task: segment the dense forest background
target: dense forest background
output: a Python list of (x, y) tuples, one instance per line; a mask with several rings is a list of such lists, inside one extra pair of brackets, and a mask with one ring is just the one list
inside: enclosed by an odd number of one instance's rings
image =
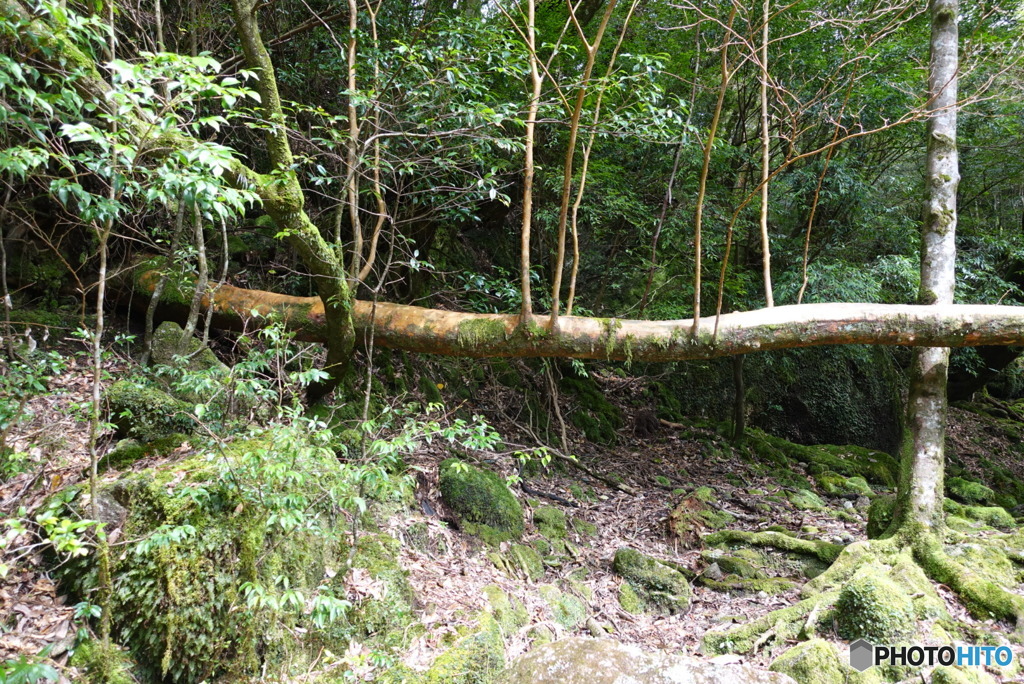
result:
[[(73, 596), (75, 613), (51, 613), (65, 636), (3, 644), (10, 682), (69, 676), (95, 681), (211, 681), (218, 678), (485, 682), (539, 638), (516, 606), (542, 611), (535, 592), (506, 584), (487, 594), (497, 633), (471, 611), (427, 621), (415, 566), (488, 560), (488, 572), (532, 584), (555, 573), (544, 600), (561, 628), (651, 645), (655, 624), (618, 629), (596, 607), (604, 595), (632, 615), (689, 615), (692, 591), (721, 592), (730, 598), (793, 591), (786, 616), (727, 602), (748, 619), (728, 639), (708, 630), (704, 653), (739, 651), (765, 666), (797, 639), (910, 639), (909, 621), (940, 625), (952, 640), (1004, 642), (1024, 617), (1017, 533), (1024, 382), (1017, 346), (955, 348), (949, 363), (948, 397), (956, 405), (946, 459), (948, 530), (907, 529), (891, 495), (906, 482), (908, 384), (916, 382), (908, 347), (832, 346), (653, 364), (656, 352), (693, 346), (726, 355), (697, 330), (720, 315), (791, 304), (931, 304), (921, 286), (927, 196), (953, 182), (957, 303), (1024, 305), (1024, 6), (1002, 0), (964, 5), (904, 1), (759, 3), (644, 0), (390, 2), (383, 0), (96, 3), (89, 6), (0, 0), (0, 256), (3, 308), (0, 416), (5, 600), (58, 606)], [(945, 11), (959, 18), (956, 104), (936, 107), (934, 37)], [(632, 516), (667, 518), (631, 557), (593, 488), (631, 499)], [(928, 176), (929, 121), (953, 112), (960, 180)], [(692, 334), (641, 341), (619, 334), (623, 319), (693, 322)], [(860, 620), (861, 601), (838, 591), (856, 578), (872, 596), (898, 590), (910, 602)], [(963, 554), (959, 545), (980, 534), (1001, 557)], [(715, 622), (706, 615), (672, 646), (686, 650)], [(45, 441), (45, 422), (68, 414), (62, 443)], [(446, 339), (444, 312), (509, 315), (463, 319)], [(521, 498), (527, 505), (540, 540), (524, 544)], [(832, 663), (781, 669), (802, 683)], [(484, 541), (437, 542), (443, 525)], [(736, 502), (730, 521), (713, 516), (715, 496)], [(798, 493), (837, 497), (838, 514)], [(559, 353), (528, 353), (562, 334)], [(878, 676), (897, 682), (915, 674), (895, 667)], [(935, 608), (956, 594), (968, 612)], [(914, 535), (937, 540), (898, 555)], [(595, 472), (606, 456), (622, 474)], [(852, 550), (866, 531), (872, 551)], [(537, 492), (531, 477), (562, 493)], [(11, 618), (6, 635), (28, 629)]]

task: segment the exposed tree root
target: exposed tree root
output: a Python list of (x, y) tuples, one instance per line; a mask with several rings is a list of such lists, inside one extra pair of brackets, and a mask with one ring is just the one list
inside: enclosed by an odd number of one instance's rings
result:
[(1024, 598), (1001, 587), (997, 584), (980, 576), (946, 554), (938, 540), (932, 535), (919, 535), (914, 545), (914, 556), (930, 579), (944, 584), (954, 591), (971, 613), (976, 617), (984, 619), (992, 618), (1010, 621), (1015, 624), (1018, 634), (1024, 632)]
[[(708, 535), (704, 540), (709, 544), (732, 544), (773, 548), (783, 551), (812, 555), (831, 564), (825, 572), (805, 584), (801, 591), (802, 600), (791, 606), (777, 610), (741, 626), (707, 632), (703, 640), (704, 650), (710, 653), (749, 652), (795, 639), (809, 639), (830, 628), (838, 613), (836, 606), (843, 589), (855, 575), (872, 572), (889, 578), (905, 591), (918, 621), (934, 620), (944, 627), (957, 632), (959, 626), (948, 613), (929, 580), (943, 584), (953, 591), (973, 616), (980, 619), (993, 618), (1014, 623), (1019, 637), (1024, 631), (1024, 599), (991, 579), (992, 569), (973, 565), (982, 560), (962, 562), (951, 556), (937, 536), (916, 530), (904, 529), (886, 539), (858, 542), (842, 547), (820, 541), (802, 540), (777, 532), (748, 532), (729, 530)], [(1024, 557), (1020, 548), (1021, 534), (956, 540), (963, 545), (983, 550), (1008, 568), (1010, 560)]]
[(844, 547), (826, 542), (801, 539), (775, 531), (757, 532), (750, 532), (734, 530), (724, 530), (705, 537), (705, 542), (712, 545), (723, 544), (742, 544), (761, 547), (767, 547), (814, 556), (825, 562), (833, 562), (838, 558)]

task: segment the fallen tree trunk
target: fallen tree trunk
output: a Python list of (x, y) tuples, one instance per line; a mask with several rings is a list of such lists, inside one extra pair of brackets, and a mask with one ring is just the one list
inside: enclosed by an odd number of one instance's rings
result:
[[(467, 357), (555, 357), (653, 362), (705, 359), (776, 349), (837, 344), (869, 344), (949, 347), (1024, 344), (1024, 307), (976, 305), (890, 305), (851, 303), (784, 306), (722, 315), (715, 335), (715, 318), (702, 320), (694, 333), (692, 320), (654, 321), (569, 316), (560, 318), (558, 334), (552, 334), (544, 327), (549, 317), (536, 315), (524, 324), (519, 315), (465, 313), (396, 304), (355, 301), (353, 315), (357, 338), (365, 343), (372, 327), (375, 345), (414, 352)], [(327, 342), (323, 301), (318, 297), (297, 297), (221, 284), (213, 290), (214, 324), (226, 329), (253, 330), (265, 325), (268, 316), (278, 318), (303, 341)], [(151, 293), (159, 278), (158, 270), (145, 270), (135, 279), (137, 293)], [(169, 287), (162, 301), (171, 308), (183, 306), (182, 290)]]

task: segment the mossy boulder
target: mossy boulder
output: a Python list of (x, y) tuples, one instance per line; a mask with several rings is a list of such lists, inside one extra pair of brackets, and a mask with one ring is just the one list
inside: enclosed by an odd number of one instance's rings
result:
[(522, 544), (512, 544), (506, 552), (493, 551), (487, 555), (498, 569), (503, 571), (511, 577), (517, 577), (535, 581), (544, 575), (545, 569), (543, 561), (539, 553), (533, 547)]
[(541, 506), (534, 511), (533, 520), (540, 534), (549, 539), (564, 539), (567, 535), (567, 521), (565, 513), (561, 510), (552, 506)]
[(587, 617), (587, 608), (580, 599), (568, 593), (564, 592), (555, 585), (547, 584), (538, 587), (538, 592), (548, 605), (554, 621), (566, 629), (571, 630), (580, 626)]
[(465, 532), (479, 536), (489, 543), (496, 544), (505, 541), (522, 538), (524, 530), (523, 508), (503, 479), (495, 473), (477, 468), (452, 457), (441, 464), (439, 487), (442, 499), (445, 503), (458, 517)]
[(823, 500), (813, 491), (805, 489), (799, 489), (788, 494), (787, 498), (793, 506), (800, 510), (820, 511), (826, 509), (827, 507)]
[(852, 640), (863, 638), (875, 644), (899, 643), (907, 638), (914, 632), (916, 621), (912, 602), (906, 592), (890, 578), (880, 566), (867, 563), (842, 587), (835, 607), (836, 621), (839, 634), (844, 638)]
[[(220, 451), (128, 474), (103, 488), (99, 496), (118, 504), (118, 513), (109, 517), (108, 530), (118, 529), (130, 545), (110, 556), (112, 637), (128, 649), (137, 664), (136, 673), (142, 681), (191, 682), (206, 680), (242, 681), (264, 676), (287, 682), (305, 671), (325, 648), (340, 653), (353, 638), (381, 649), (398, 645), (412, 619), (412, 590), (397, 562), (398, 542), (387, 535), (362, 535), (351, 550), (347, 530), (335, 528), (336, 504), (310, 494), (309, 479), (316, 479), (318, 492), (351, 488), (345, 469), (330, 451), (309, 448), (296, 453), (293, 467), (308, 479), (274, 478), (254, 466), (265, 455), (280, 458), (297, 437), (278, 428), (251, 440), (238, 440)], [(98, 569), (93, 555), (63, 564), (58, 571), (62, 589), (76, 598), (94, 596)], [(88, 504), (86, 490), (69, 490), (52, 503), (59, 515), (71, 515)], [(306, 601), (338, 609), (347, 597), (355, 604), (332, 617), (320, 610), (306, 611)], [(342, 571), (350, 558), (358, 575)], [(350, 580), (364, 589), (353, 599)], [(303, 524), (288, 522), (298, 513)]]
[(635, 615), (645, 612), (646, 603), (633, 587), (631, 583), (627, 581), (623, 581), (619, 586), (618, 597), (619, 606), (628, 613)]
[(848, 668), (844, 667), (834, 646), (824, 639), (816, 638), (801, 643), (788, 650), (772, 662), (769, 668), (772, 671), (787, 674), (800, 684), (832, 684), (846, 681)]
[(947, 495), (961, 503), (979, 505), (983, 505), (991, 503), (995, 495), (992, 489), (978, 482), (971, 481), (960, 477), (954, 477), (947, 480), (945, 484)]
[(100, 472), (112, 469), (121, 469), (128, 468), (141, 459), (153, 456), (165, 456), (186, 442), (188, 437), (182, 434), (173, 434), (145, 443), (141, 443), (133, 439), (122, 440), (116, 444), (114, 449), (102, 456), (98, 463), (98, 468)]
[(616, 551), (613, 562), (614, 571), (628, 581), (636, 592), (648, 605), (669, 613), (682, 613), (688, 610), (692, 596), (692, 589), (689, 583), (679, 570), (630, 548), (621, 548)]
[(824, 470), (814, 475), (815, 482), (825, 494), (833, 496), (853, 495), (873, 497), (874, 493), (863, 476), (847, 477), (829, 470)]
[(889, 495), (878, 497), (872, 501), (868, 509), (868, 519), (866, 532), (868, 539), (876, 539), (881, 537), (888, 529), (892, 522), (896, 503), (896, 497)]
[(449, 649), (436, 658), (432, 666), (416, 680), (421, 684), (489, 684), (497, 679), (505, 667), (505, 647), (500, 626), (490, 614), (483, 613), (475, 630), (465, 635)]
[(190, 434), (196, 425), (191, 415), (193, 407), (185, 402), (175, 398), (162, 390), (127, 380), (120, 380), (109, 386), (103, 398), (108, 409), (109, 421), (115, 425), (119, 435), (136, 439), (142, 442), (148, 442), (178, 433)]
[(522, 602), (515, 596), (510, 597), (502, 588), (495, 584), (484, 586), (482, 592), (488, 603), (485, 607), (501, 628), (504, 634), (508, 635), (513, 634), (529, 622), (529, 614)]
[(1004, 508), (997, 506), (963, 506), (963, 512), (966, 518), (982, 522), (992, 527), (1009, 530), (1016, 526), (1016, 520)]
[(151, 359), (153, 363), (194, 372), (214, 370), (223, 373), (228, 373), (228, 367), (218, 359), (211, 349), (203, 344), (201, 340), (189, 336), (182, 345), (183, 327), (172, 321), (166, 321), (157, 326), (153, 333)]

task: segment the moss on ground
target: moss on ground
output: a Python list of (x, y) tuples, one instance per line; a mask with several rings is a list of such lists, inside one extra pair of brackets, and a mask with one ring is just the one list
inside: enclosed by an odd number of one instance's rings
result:
[[(133, 543), (112, 557), (112, 637), (129, 649), (137, 664), (137, 677), (147, 681), (188, 682), (217, 679), (239, 681), (266, 675), (286, 680), (312, 662), (324, 648), (341, 653), (352, 638), (384, 649), (410, 636), (406, 630), (412, 618), (412, 591), (397, 561), (398, 542), (386, 535), (362, 535), (354, 550), (347, 547), (348, 534), (332, 532), (334, 507), (306, 499), (308, 487), (288, 479), (251, 481), (245, 473), (259, 455), (283, 453), (273, 430), (256, 439), (236, 441), (217, 454), (202, 454), (183, 461), (128, 474), (103, 489), (102, 498), (118, 506), (118, 519), (109, 524)], [(334, 620), (323, 620), (305, 610), (305, 601), (315, 597), (345, 599), (348, 593), (344, 568), (347, 558), (380, 590), (368, 592)], [(307, 450), (294, 467), (317, 479), (318, 488), (347, 488), (343, 467), (330, 451)], [(96, 560), (90, 556), (60, 566), (62, 588), (78, 598), (91, 596), (97, 581)], [(273, 501), (287, 509), (289, 500), (301, 506), (308, 521), (312, 515), (327, 525), (283, 529), (279, 516), (287, 510), (269, 507)], [(288, 604), (287, 591), (296, 592), (297, 607)], [(78, 506), (72, 490), (61, 499)]]
[(75, 648), (68, 664), (79, 671), (78, 681), (88, 684), (133, 684), (137, 681), (133, 673), (133, 663), (128, 653), (124, 652), (115, 645), (106, 648), (98, 641), (90, 639), (79, 643)]
[(484, 612), (480, 618), (477, 628), (464, 636), (449, 649), (437, 657), (429, 669), (414, 680), (422, 684), (489, 684), (495, 681), (505, 667), (505, 647), (500, 626), (492, 616)]
[(552, 506), (541, 506), (535, 510), (533, 515), (534, 523), (537, 527), (540, 534), (549, 539), (564, 539), (567, 535), (567, 521), (565, 513), (561, 510)]
[(144, 386), (131, 381), (121, 380), (109, 386), (105, 392), (104, 399), (109, 411), (109, 419), (116, 427), (119, 434), (136, 439), (142, 442), (148, 442), (178, 433), (190, 434), (196, 424), (191, 416), (192, 406), (157, 388)]
[(523, 512), (520, 504), (503, 479), (498, 474), (475, 467), (453, 458), (444, 461), (440, 467), (439, 489), (443, 500), (459, 518), (464, 530), (494, 544), (522, 537), (524, 530)]
[(995, 495), (992, 489), (978, 482), (970, 481), (960, 477), (953, 477), (945, 481), (946, 492), (950, 497), (964, 504), (983, 505), (990, 504), (993, 500)]
[(688, 610), (692, 596), (692, 589), (684, 576), (677, 569), (650, 557), (644, 555), (633, 549), (621, 548), (616, 551), (613, 562), (613, 570), (628, 581), (636, 592), (640, 596), (650, 605), (668, 613), (682, 613)]
[(98, 468), (100, 472), (112, 469), (119, 470), (129, 467), (139, 460), (152, 456), (165, 456), (180, 446), (189, 438), (184, 434), (173, 434), (145, 443), (140, 443), (136, 440), (131, 439), (123, 440), (117, 444), (113, 450), (101, 457), (98, 463)]
[(548, 605), (554, 621), (566, 629), (571, 630), (575, 629), (583, 623), (587, 616), (587, 608), (580, 599), (570, 594), (564, 592), (553, 584), (540, 585), (537, 589), (541, 597)]
[(807, 446), (793, 443), (752, 428), (747, 434), (749, 445), (764, 461), (781, 465), (793, 461), (807, 464), (809, 472), (813, 475), (824, 473), (834, 473), (848, 478), (861, 477), (869, 484), (891, 487), (895, 486), (899, 472), (898, 465), (891, 455), (884, 452), (851, 445), (838, 446), (832, 445)]
[(887, 644), (900, 643), (913, 633), (916, 623), (912, 602), (906, 592), (889, 577), (884, 569), (876, 565), (865, 563), (841, 589), (836, 605), (836, 620), (838, 632), (842, 637), (851, 640), (862, 638), (877, 644)]
[(492, 616), (501, 628), (505, 635), (512, 635), (529, 622), (530, 617), (528, 611), (520, 600), (514, 596), (510, 597), (496, 584), (484, 586), (482, 591), (488, 602), (486, 609)]

